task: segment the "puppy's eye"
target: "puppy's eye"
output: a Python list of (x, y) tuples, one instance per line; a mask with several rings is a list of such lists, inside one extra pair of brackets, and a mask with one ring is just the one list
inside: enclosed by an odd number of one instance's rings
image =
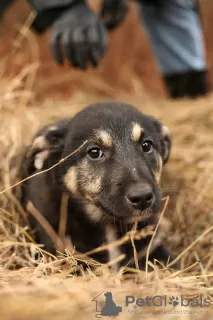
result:
[(145, 153), (151, 153), (153, 150), (153, 145), (152, 141), (146, 140), (148, 141), (144, 141), (142, 145), (142, 148)]
[(93, 160), (97, 160), (103, 157), (103, 152), (100, 148), (96, 147), (93, 148), (90, 148), (92, 149), (88, 150), (88, 154), (89, 158)]

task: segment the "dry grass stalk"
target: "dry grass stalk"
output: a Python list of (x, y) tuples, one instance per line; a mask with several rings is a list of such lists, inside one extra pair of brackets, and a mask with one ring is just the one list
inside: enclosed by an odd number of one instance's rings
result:
[(136, 222), (133, 227), (132, 230), (131, 234), (130, 235), (131, 243), (133, 248), (134, 258), (136, 270), (137, 269), (139, 270), (140, 268), (139, 267), (138, 256), (136, 248), (134, 242), (134, 238), (136, 234), (137, 228), (137, 224), (138, 226), (137, 222)]

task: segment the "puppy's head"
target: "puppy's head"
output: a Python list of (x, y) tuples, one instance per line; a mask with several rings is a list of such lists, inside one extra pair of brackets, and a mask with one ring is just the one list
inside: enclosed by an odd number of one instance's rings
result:
[(118, 220), (129, 223), (145, 220), (160, 210), (161, 199), (159, 185), (162, 167), (168, 159), (171, 145), (169, 130), (154, 118), (144, 115), (130, 105), (122, 103), (109, 102), (92, 105), (80, 112), (71, 120), (70, 125), (65, 138), (64, 146), (64, 150), (61, 156), (63, 158), (76, 150), (86, 141), (88, 141), (80, 150), (59, 166), (60, 172), (60, 176), (66, 189), (75, 197), (81, 199), (87, 213), (93, 221), (101, 221), (108, 219), (113, 221)]

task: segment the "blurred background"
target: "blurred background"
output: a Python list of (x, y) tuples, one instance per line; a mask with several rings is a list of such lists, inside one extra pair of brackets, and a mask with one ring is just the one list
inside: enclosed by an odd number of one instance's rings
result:
[[(29, 31), (24, 42), (20, 33), (20, 28), (22, 33), (26, 31), (22, 26), (26, 21), (30, 11), (26, 1), (20, 0), (8, 9), (0, 29), (1, 47), (0, 45), (1, 65), (1, 74), (8, 78), (12, 77), (22, 71), (24, 66), (28, 66), (28, 70), (25, 70), (26, 74), (31, 74), (31, 85), (34, 85), (33, 93), (37, 98), (46, 96), (57, 97), (61, 99), (70, 97), (75, 93), (82, 90), (91, 94), (99, 94), (113, 98), (116, 97), (118, 92), (141, 95), (146, 99), (155, 98), (159, 99), (167, 97), (167, 93), (156, 66), (148, 40), (139, 20), (138, 14), (134, 4), (131, 4), (131, 9), (125, 22), (119, 27), (110, 33), (110, 41), (108, 51), (98, 68), (85, 71), (74, 70), (67, 61), (65, 66), (57, 66), (52, 57), (49, 48), (49, 38), (47, 33), (41, 36)], [(211, 0), (200, 0), (206, 47), (206, 51), (209, 71), (209, 77), (211, 88), (213, 83), (213, 71), (212, 67), (213, 57), (213, 39), (212, 35), (213, 3)], [(90, 1), (95, 8), (99, 1)], [(14, 51), (15, 46), (19, 46), (19, 50)], [(32, 82), (36, 75), (37, 82)]]
[[(20, 196), (18, 188), (14, 192), (10, 187), (15, 183), (20, 182), (20, 166), (22, 162), (22, 152), (38, 129), (46, 124), (64, 117), (70, 117), (91, 102), (107, 99), (117, 99), (132, 103), (146, 113), (152, 114), (169, 127), (172, 133), (173, 146), (170, 160), (163, 173), (162, 186), (163, 194), (170, 196), (164, 219), (165, 242), (172, 253), (180, 258), (181, 270), (188, 270), (184, 280), (170, 278), (171, 282), (167, 278), (167, 272), (150, 280), (150, 290), (142, 277), (141, 296), (147, 290), (146, 295), (156, 294), (156, 287), (162, 287), (165, 294), (172, 291), (172, 296), (183, 292), (194, 293), (209, 292), (212, 296), (213, 244), (212, 230), (213, 222), (213, 150), (212, 146), (213, 136), (213, 100), (211, 94), (196, 100), (187, 99), (178, 101), (169, 99), (150, 47), (143, 27), (140, 22), (135, 5), (131, 3), (131, 9), (123, 24), (110, 33), (110, 39), (108, 51), (98, 68), (85, 71), (76, 70), (66, 61), (65, 66), (57, 66), (50, 51), (48, 32), (41, 36), (31, 31), (26, 24), (30, 11), (26, 0), (18, 0), (9, 9), (0, 24), (0, 191), (0, 266), (1, 285), (0, 302), (1, 318), (10, 320), (47, 319), (88, 319), (88, 315), (94, 316), (93, 304), (90, 304), (84, 314), (85, 301), (89, 302), (100, 292), (112, 285), (120, 290), (120, 280), (109, 273), (105, 280), (98, 281), (97, 277), (92, 277), (85, 290), (80, 281), (74, 283), (66, 282), (70, 267), (70, 260), (50, 266), (49, 260), (38, 261), (35, 257), (35, 250), (27, 251), (27, 244), (32, 248), (27, 231), (28, 227), (22, 220), (23, 211), (17, 200)], [(205, 40), (210, 86), (213, 87), (213, 38), (212, 34), (213, 0), (201, 0), (200, 4)], [(138, 282), (133, 282), (126, 290), (135, 290), (140, 297)], [(90, 2), (96, 10), (100, 0), (91, 0)], [(55, 285), (54, 278), (60, 282), (61, 287)], [(129, 315), (121, 319), (130, 319)], [(48, 306), (39, 308), (40, 304)], [(8, 291), (12, 297), (8, 299)], [(201, 319), (208, 319), (206, 315)], [(14, 270), (20, 269), (17, 274)]]

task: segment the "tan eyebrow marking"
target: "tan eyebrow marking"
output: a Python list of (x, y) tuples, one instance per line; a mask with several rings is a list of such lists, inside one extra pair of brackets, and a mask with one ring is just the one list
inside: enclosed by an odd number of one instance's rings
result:
[(133, 123), (133, 124), (131, 136), (133, 141), (138, 142), (141, 137), (141, 133), (145, 131), (144, 130), (138, 123), (134, 122)]
[(56, 125), (51, 125), (48, 129), (47, 131), (54, 131), (58, 129), (58, 126)]
[(79, 170), (85, 174), (82, 176), (81, 177), (79, 183), (80, 181), (81, 186), (85, 189), (86, 193), (91, 195), (92, 194), (96, 195), (101, 189), (101, 185), (102, 179), (101, 181), (101, 176), (97, 174), (98, 173), (94, 171), (88, 163), (88, 162), (84, 160), (79, 167)]
[(104, 130), (97, 130), (95, 133), (96, 137), (101, 140), (101, 141), (105, 147), (110, 147), (114, 144), (112, 142), (113, 140), (110, 134), (108, 134), (110, 133)]

